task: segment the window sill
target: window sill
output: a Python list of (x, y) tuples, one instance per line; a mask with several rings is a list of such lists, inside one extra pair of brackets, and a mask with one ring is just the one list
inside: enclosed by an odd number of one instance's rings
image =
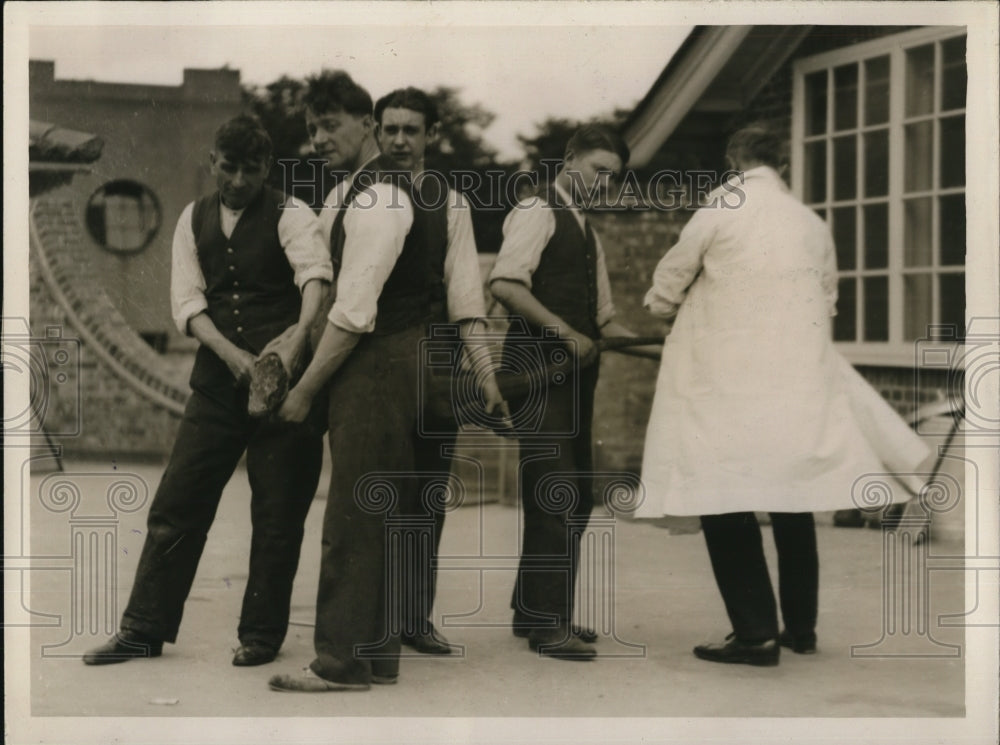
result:
[(834, 343), (835, 349), (853, 365), (918, 369), (938, 369), (943, 370), (964, 369), (966, 358), (969, 352), (967, 345), (946, 341), (922, 340), (906, 344), (864, 344)]

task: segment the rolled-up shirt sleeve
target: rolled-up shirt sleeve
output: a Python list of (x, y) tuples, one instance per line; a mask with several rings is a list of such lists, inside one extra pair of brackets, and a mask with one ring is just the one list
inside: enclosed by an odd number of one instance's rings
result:
[(192, 223), (193, 201), (183, 210), (176, 226), (172, 244), (171, 303), (172, 316), (177, 328), (182, 334), (189, 335), (188, 323), (190, 319), (208, 308), (207, 300), (205, 296), (206, 282), (197, 257), (197, 252)]
[(654, 271), (652, 286), (645, 296), (643, 305), (654, 315), (669, 318), (676, 314), (690, 286), (702, 268), (704, 256), (712, 240), (715, 231), (713, 223), (709, 216), (710, 209), (703, 208), (695, 213), (684, 228), (676, 244), (666, 252)]
[(328, 315), (328, 321), (347, 331), (360, 334), (371, 332), (375, 326), (379, 296), (400, 255), (413, 221), (413, 209), (408, 197), (390, 184), (378, 183), (360, 192), (347, 209), (344, 220), (346, 238), (343, 250), (342, 267), (336, 282), (336, 299)]
[(596, 248), (596, 257), (597, 309), (596, 320), (598, 327), (602, 327), (613, 319), (616, 312), (613, 303), (610, 281), (606, 265), (605, 254), (599, 237), (594, 233)]
[(457, 192), (450, 192), (447, 213), (447, 229), (448, 239), (444, 265), (444, 280), (446, 288), (448, 319), (453, 322), (485, 316), (485, 300), (471, 216), (471, 208), (464, 195)]
[(519, 202), (506, 218), (503, 227), (503, 241), (495, 263), (489, 278), (490, 283), (500, 279), (520, 282), (530, 290), (532, 286), (532, 276), (538, 266), (545, 247), (555, 231), (556, 223), (551, 209), (541, 200), (535, 197)]
[(309, 207), (300, 200), (291, 197), (283, 207), (278, 226), (278, 236), (289, 263), (293, 270), (295, 283), (300, 290), (309, 281), (316, 278), (331, 283), (333, 274), (330, 252), (323, 235), (320, 221)]

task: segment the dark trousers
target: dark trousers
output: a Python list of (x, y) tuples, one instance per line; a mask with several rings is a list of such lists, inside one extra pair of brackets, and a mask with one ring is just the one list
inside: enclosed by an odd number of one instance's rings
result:
[[(776, 603), (763, 550), (761, 531), (754, 512), (700, 516), (714, 574), (736, 637), (742, 641), (752, 642), (776, 638), (779, 631)], [(817, 619), (819, 566), (813, 513), (770, 513), (778, 558), (779, 594), (782, 617), (786, 628), (794, 635), (803, 636), (813, 633)]]
[(370, 682), (372, 674), (387, 676), (397, 675), (400, 649), (401, 521), (401, 516), (420, 512), (414, 458), (414, 432), (417, 425), (418, 386), (417, 363), (422, 329), (416, 328), (389, 335), (367, 335), (360, 341), (331, 381), (329, 392), (329, 435), (334, 464), (324, 519), (315, 637), (316, 658), (310, 666), (318, 676), (340, 682)]
[(570, 622), (573, 610), (581, 535), (586, 528), (594, 505), (593, 484), (592, 422), (598, 366), (595, 364), (580, 371), (574, 386), (572, 380), (562, 385), (548, 385), (543, 402), (544, 408), (537, 435), (520, 437), (519, 491), (523, 512), (523, 531), (520, 560), (511, 603), (517, 622), (551, 625)]
[(403, 633), (409, 635), (430, 633), (430, 620), (436, 593), (436, 564), (446, 512), (440, 498), (442, 488), (447, 488), (447, 476), (450, 472), (452, 457), (446, 454), (455, 444), (457, 437), (457, 423), (431, 420), (427, 429), (435, 436), (425, 436), (418, 431), (415, 435), (414, 444), (415, 470), (420, 474), (417, 478), (417, 490), (420, 497), (416, 513), (412, 517), (413, 527), (404, 543), (401, 608)]
[(236, 389), (228, 372), (219, 371), (217, 387), (194, 391), (185, 411), (171, 455), (150, 509), (145, 540), (128, 606), (120, 627), (172, 643), (176, 638), (183, 610), (223, 490), (245, 451), (251, 494), (252, 535), (247, 586), (244, 595), (238, 634), (242, 643), (256, 641), (280, 648), (287, 630), (291, 590), (299, 559), (305, 518), (317, 488), (322, 460), (322, 436), (310, 425), (254, 420), (247, 415), (247, 391)]

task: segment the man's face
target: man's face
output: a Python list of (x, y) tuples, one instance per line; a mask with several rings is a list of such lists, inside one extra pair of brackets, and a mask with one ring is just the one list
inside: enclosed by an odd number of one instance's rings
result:
[(581, 188), (586, 194), (595, 195), (600, 202), (606, 196), (612, 184), (616, 181), (623, 169), (624, 165), (618, 155), (611, 151), (598, 149), (587, 151), (581, 154), (568, 153), (565, 160), (564, 169), (570, 174), (572, 186)]
[(307, 107), (305, 115), (306, 126), (314, 150), (319, 157), (323, 158), (330, 169), (350, 169), (357, 165), (356, 161), (362, 148), (366, 136), (372, 131), (372, 118), (366, 115), (358, 116), (341, 111), (318, 113)]
[(422, 168), (425, 152), (428, 144), (433, 140), (436, 133), (436, 124), (429, 132), (425, 124), (425, 117), (423, 113), (404, 108), (385, 108), (376, 129), (376, 135), (381, 151), (394, 159), (403, 167), (409, 170)]
[(211, 169), (224, 204), (231, 209), (240, 210), (246, 207), (260, 191), (269, 172), (270, 158), (253, 158), (239, 157), (219, 151), (212, 151), (210, 155)]

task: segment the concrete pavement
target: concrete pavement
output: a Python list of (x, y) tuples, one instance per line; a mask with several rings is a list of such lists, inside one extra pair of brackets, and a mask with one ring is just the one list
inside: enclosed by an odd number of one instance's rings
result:
[[(965, 612), (964, 571), (932, 572), (924, 604), (907, 608), (883, 599), (883, 536), (878, 530), (833, 528), (827, 515), (818, 520), (821, 561), (819, 653), (813, 657), (785, 653), (778, 668), (723, 666), (697, 660), (691, 653), (693, 644), (722, 637), (729, 629), (700, 535), (671, 535), (662, 528), (595, 513), (595, 532), (583, 561), (580, 617), (602, 631), (599, 660), (583, 664), (540, 658), (510, 632), (508, 607), (519, 538), (518, 510), (496, 503), (461, 507), (449, 515), (444, 534), (435, 622), (462, 653), (442, 658), (414, 655), (403, 660), (399, 685), (359, 693), (285, 694), (269, 691), (266, 680), (274, 673), (298, 671), (312, 660), (311, 637), (324, 501), (318, 498), (310, 511), (292, 610), (293, 626), (276, 662), (257, 668), (231, 667), (249, 543), (249, 488), (242, 468), (227, 488), (189, 599), (177, 645), (166, 645), (162, 658), (102, 667), (84, 667), (78, 654), (105, 639), (102, 626), (115, 625), (126, 603), (144, 533), (146, 508), (120, 513), (115, 523), (118, 593), (110, 595), (73, 556), (72, 537), (87, 527), (72, 515), (33, 503), (31, 518), (32, 554), (64, 558), (49, 572), (32, 572), (31, 593), (23, 602), (37, 625), (31, 633), (31, 710), (33, 716), (282, 717), (376, 716), (491, 717), (962, 717), (965, 704), (964, 629), (940, 624), (939, 615)], [(116, 481), (145, 484), (150, 500), (161, 472), (160, 466), (69, 462), (64, 475), (34, 475), (32, 492), (40, 498), (61, 480), (100, 500)], [(961, 554), (961, 546), (934, 542), (930, 553)], [(869, 654), (890, 656), (852, 657), (852, 646), (869, 644)], [(765, 527), (765, 544), (774, 571), (773, 544)], [(886, 637), (886, 612), (899, 625)], [(917, 617), (926, 613), (930, 628), (917, 629)]]

